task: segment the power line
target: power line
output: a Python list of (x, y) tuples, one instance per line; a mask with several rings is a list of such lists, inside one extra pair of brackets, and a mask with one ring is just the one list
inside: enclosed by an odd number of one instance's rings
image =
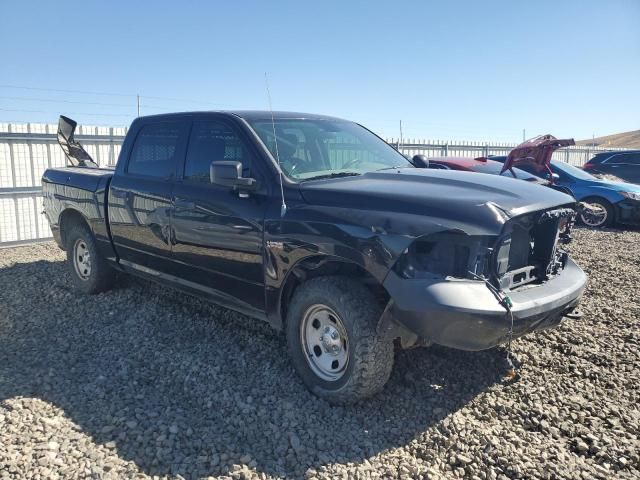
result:
[[(202, 100), (190, 99), (171, 97), (143, 95), (91, 91), (64, 89), (60, 89), (33, 87), (14, 85), (0, 85), (0, 88), (17, 89), (48, 92), (69, 93), (88, 95), (96, 95), (113, 96), (145, 99), (152, 99), (205, 105), (216, 106), (224, 108), (229, 106), (223, 104)], [(98, 103), (94, 102), (93, 105), (116, 106), (127, 106), (129, 105), (117, 104)], [(91, 104), (88, 102), (79, 102), (58, 100), (63, 103), (82, 103)], [(0, 97), (7, 99), (27, 99), (27, 97)], [(54, 99), (48, 100), (39, 99), (42, 101), (55, 101)]]
[[(133, 104), (108, 103), (102, 102), (75, 101), (71, 100), (61, 100), (49, 98), (26, 97), (4, 96), (0, 96), (0, 99), (9, 100), (25, 101), (26, 102), (32, 101), (39, 102), (58, 103), (82, 105), (107, 106), (133, 108)], [(139, 108), (164, 109), (171, 109), (176, 108), (171, 106), (165, 106), (141, 104), (140, 103)], [(147, 97), (139, 96), (142, 98), (149, 98)]]
[(224, 108), (226, 105), (207, 101), (179, 98), (165, 97), (156, 96), (140, 95), (140, 98), (154, 99), (163, 100), (173, 101), (186, 103), (203, 104), (222, 107)]
[[(103, 114), (84, 112), (65, 112), (71, 115), (82, 115), (103, 117), (125, 117), (130, 118), (135, 116), (131, 114)], [(59, 115), (59, 112), (48, 111), (38, 110), (10, 109), (0, 108), (0, 111), (20, 113), (41, 113), (46, 114)]]
[(25, 101), (34, 101), (55, 103), (78, 104), (86, 105), (107, 106), (119, 106), (131, 108), (133, 106), (130, 104), (106, 103), (98, 102), (89, 102), (81, 101), (63, 100), (42, 98), (26, 97), (0, 96), (0, 99), (12, 100)]
[(59, 89), (32, 87), (12, 85), (0, 85), (0, 88), (21, 89), (25, 90), (44, 91), (66, 93), (72, 93), (92, 95), (116, 96), (125, 97), (135, 97), (135, 94), (111, 93), (104, 92), (86, 91), (77, 90)]
[[(175, 111), (176, 107), (168, 106), (150, 105), (142, 103), (140, 105), (141, 110), (148, 109), (164, 110), (171, 111)], [(220, 107), (223, 108), (233, 109), (233, 107), (229, 106), (225, 106), (227, 107)]]

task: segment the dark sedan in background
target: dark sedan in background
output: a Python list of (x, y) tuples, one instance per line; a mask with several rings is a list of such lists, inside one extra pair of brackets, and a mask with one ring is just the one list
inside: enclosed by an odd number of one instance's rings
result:
[(626, 181), (640, 184), (640, 150), (634, 151), (619, 151), (605, 152), (597, 154), (586, 163), (582, 168), (590, 173), (608, 175), (613, 175)]

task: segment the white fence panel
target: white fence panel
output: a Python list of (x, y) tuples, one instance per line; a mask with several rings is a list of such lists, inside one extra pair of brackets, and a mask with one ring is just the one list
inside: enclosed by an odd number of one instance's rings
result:
[[(42, 209), (41, 178), (44, 171), (50, 167), (61, 167), (66, 165), (65, 156), (56, 141), (57, 124), (14, 124), (0, 123), (0, 244), (7, 245), (51, 238), (51, 232), (45, 217), (41, 213)], [(80, 126), (75, 136), (98, 162), (100, 166), (115, 165), (127, 128), (117, 127), (104, 127)]]
[[(66, 159), (56, 140), (57, 124), (16, 124), (0, 123), (0, 244), (7, 245), (51, 238), (51, 231), (42, 213), (41, 177), (46, 168), (65, 166)], [(455, 141), (414, 139), (402, 141), (392, 138), (386, 141), (396, 147), (408, 158), (420, 153), (428, 157), (451, 156), (474, 157), (493, 155), (507, 155), (516, 144), (501, 142)], [(121, 144), (128, 129), (121, 127), (100, 127), (83, 125), (78, 127), (76, 137), (100, 166), (115, 165), (121, 149)], [(607, 149), (576, 146), (562, 149), (554, 154), (554, 158), (579, 166), (583, 164), (596, 153)]]

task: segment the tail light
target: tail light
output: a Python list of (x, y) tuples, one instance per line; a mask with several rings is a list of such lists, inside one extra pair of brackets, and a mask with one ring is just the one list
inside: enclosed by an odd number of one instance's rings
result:
[(587, 163), (581, 167), (583, 168), (581, 169), (585, 170), (589, 170), (594, 168), (594, 165), (590, 163)]

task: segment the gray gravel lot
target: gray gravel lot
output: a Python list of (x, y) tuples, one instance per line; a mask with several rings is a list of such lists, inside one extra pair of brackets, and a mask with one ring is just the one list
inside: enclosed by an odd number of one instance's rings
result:
[(565, 322), (560, 328), (514, 341), (514, 352), (521, 363), (520, 380), (510, 384), (502, 383), (504, 349), (469, 353), (440, 348), (418, 349), (398, 354), (392, 378), (381, 395), (353, 407), (332, 407), (310, 394), (298, 380), (286, 354), (283, 338), (265, 325), (151, 283), (125, 278), (120, 288), (99, 296), (79, 296), (72, 290), (61, 252), (52, 243), (0, 250), (0, 478), (139, 478), (156, 475), (165, 477), (318, 478), (636, 478), (640, 477), (640, 232), (578, 230), (571, 251), (592, 278), (583, 303), (584, 318)]

